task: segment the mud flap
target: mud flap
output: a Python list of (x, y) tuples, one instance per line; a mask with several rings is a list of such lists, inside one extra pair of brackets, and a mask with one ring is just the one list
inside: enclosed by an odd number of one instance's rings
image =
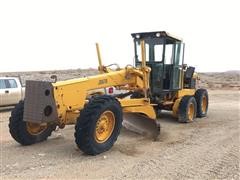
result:
[(153, 140), (158, 140), (158, 138), (160, 134), (160, 124), (158, 120), (156, 119), (152, 119), (148, 117), (141, 114), (135, 113), (124, 113), (123, 120), (123, 126), (127, 129), (134, 132), (150, 138), (153, 138)]

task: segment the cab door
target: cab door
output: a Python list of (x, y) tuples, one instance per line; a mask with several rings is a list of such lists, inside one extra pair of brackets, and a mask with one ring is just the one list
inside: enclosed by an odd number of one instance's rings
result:
[(173, 62), (172, 77), (172, 89), (174, 90), (181, 89), (181, 76), (182, 70), (183, 58), (184, 44), (182, 43), (176, 43), (174, 46), (174, 58)]
[(7, 88), (5, 92), (7, 93), (7, 96), (6, 96), (8, 104), (10, 105), (17, 104), (21, 98), (22, 92), (21, 93), (21, 88), (17, 83), (15, 79), (6, 79), (5, 82)]
[(7, 101), (8, 95), (6, 88), (5, 80), (1, 79), (0, 80), (0, 106), (4, 106), (7, 105)]
[(164, 77), (163, 66), (163, 44), (158, 43), (154, 42), (156, 43), (153, 43), (150, 49), (151, 49), (152, 59), (153, 59), (151, 64), (147, 65), (151, 68), (151, 75), (150, 84), (151, 90), (154, 95), (160, 95), (163, 89), (163, 81)]

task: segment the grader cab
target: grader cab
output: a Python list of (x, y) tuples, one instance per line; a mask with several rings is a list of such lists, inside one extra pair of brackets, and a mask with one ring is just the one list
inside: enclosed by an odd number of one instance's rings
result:
[[(94, 155), (101, 153), (110, 149), (116, 141), (121, 129), (124, 117), (130, 117), (129, 121), (133, 124), (142, 124), (142, 128), (149, 127), (143, 122), (147, 119), (150, 125), (156, 125), (154, 130), (159, 131), (159, 127), (157, 121), (157, 114), (162, 110), (172, 111), (174, 116), (181, 122), (192, 122), (196, 117), (202, 117), (206, 116), (208, 107), (208, 92), (204, 89), (195, 89), (197, 77), (193, 67), (188, 67), (184, 64), (184, 45), (181, 39), (174, 37), (163, 31), (158, 32), (140, 33), (131, 34), (134, 40), (135, 62), (135, 66), (127, 66), (123, 68), (112, 69), (107, 66), (102, 65), (102, 61), (98, 44), (96, 45), (99, 63), (99, 74), (94, 76), (80, 78), (57, 82), (31, 81), (26, 81), (26, 91), (25, 100), (20, 102), (12, 111), (9, 123), (10, 132), (13, 138), (22, 145), (29, 145), (46, 140), (51, 133), (56, 127), (63, 128), (67, 125), (71, 124), (75, 124), (75, 142), (80, 149), (87, 154)], [(98, 88), (104, 88), (113, 86), (121, 90), (125, 90), (125, 93), (117, 94), (113, 96), (90, 93)], [(133, 118), (136, 114), (137, 119)]]
[[(196, 89), (197, 74), (194, 72), (195, 68), (184, 64), (184, 49), (185, 45), (180, 38), (171, 35), (166, 32), (162, 31), (163, 32), (137, 33), (131, 34), (134, 40), (135, 62), (136, 67), (140, 67), (141, 63), (142, 55), (140, 50), (141, 48), (140, 42), (144, 40), (145, 44), (146, 65), (151, 68), (150, 76), (149, 81), (150, 84), (149, 95), (151, 102), (157, 104), (158, 109), (172, 110), (175, 116), (179, 115), (176, 100), (180, 101), (180, 98), (186, 95), (193, 96), (195, 95)], [(182, 119), (182, 121), (180, 116), (178, 120), (184, 122), (192, 120)], [(207, 104), (207, 96), (204, 101), (206, 107)], [(135, 96), (142, 96), (141, 93), (135, 94)], [(205, 91), (204, 94), (207, 94), (206, 90), (198, 90), (201, 91)], [(198, 113), (200, 117), (200, 112), (195, 112)], [(175, 105), (173, 109), (174, 103)]]

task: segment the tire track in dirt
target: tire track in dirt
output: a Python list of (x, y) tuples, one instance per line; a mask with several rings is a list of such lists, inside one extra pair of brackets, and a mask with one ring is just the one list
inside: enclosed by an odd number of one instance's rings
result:
[[(196, 139), (198, 135), (188, 140), (183, 144), (177, 144), (163, 152), (159, 152), (159, 155), (155, 155), (149, 159), (141, 160), (130, 168), (129, 166), (123, 174), (125, 175), (116, 175), (117, 179), (126, 178), (134, 179), (143, 178), (150, 179), (155, 177), (162, 178), (172, 179), (177, 178), (185, 178), (190, 179), (199, 178), (203, 179), (222, 178), (232, 178), (236, 179), (239, 178), (239, 174), (237, 173), (239, 168), (239, 148), (235, 140), (239, 136), (239, 132), (235, 132), (228, 135), (228, 137), (221, 139), (217, 139), (216, 141), (206, 142), (206, 138)], [(228, 171), (222, 171), (230, 166), (234, 168), (228, 168)], [(207, 134), (203, 132), (197, 135)], [(194, 143), (191, 142), (194, 140)]]
[[(239, 179), (239, 158), (240, 160), (239, 151), (239, 122), (238, 115), (234, 116), (230, 116), (238, 111), (238, 103), (236, 97), (234, 102), (231, 102), (232, 106), (227, 106), (229, 101), (228, 96), (232, 96), (228, 94), (222, 98), (228, 100), (221, 103), (219, 98), (216, 105), (225, 105), (219, 112), (218, 109), (220, 108), (214, 107), (212, 112), (209, 113), (210, 118), (204, 120), (200, 120), (194, 124), (183, 128), (184, 131), (188, 129), (188, 131), (178, 144), (179, 139), (165, 144), (169, 147), (159, 147), (158, 142), (151, 148), (154, 149), (162, 148), (161, 149), (152, 153), (150, 151), (145, 158), (141, 158), (131, 166), (127, 166), (125, 171), (121, 174), (117, 174), (113, 177), (117, 179), (122, 179), (123, 177), (133, 179), (143, 178), (150, 179), (158, 178), (177, 179), (181, 178), (192, 179), (212, 179), (219, 178), (217, 179), (228, 178)], [(192, 127), (191, 133), (188, 132)]]

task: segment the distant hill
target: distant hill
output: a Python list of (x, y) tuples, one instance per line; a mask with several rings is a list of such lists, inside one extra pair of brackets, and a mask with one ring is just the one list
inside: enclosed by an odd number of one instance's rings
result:
[[(95, 69), (72, 69), (70, 70), (63, 70), (43, 71), (21, 72), (0, 73), (0, 76), (21, 76), (21, 79), (22, 78), (24, 85), (26, 80), (43, 80), (52, 81), (50, 78), (51, 75), (57, 75), (58, 79), (59, 80), (63, 80), (82, 77), (93, 75), (97, 74), (99, 72)], [(199, 73), (200, 79), (198, 86), (201, 87), (211, 89), (233, 89), (240, 90), (240, 71), (238, 70), (231, 70), (233, 71), (219, 72), (215, 72)]]
[(70, 79), (74, 78), (78, 78), (88, 76), (97, 74), (99, 72), (95, 69), (71, 69), (67, 70), (61, 70), (43, 71), (37, 71), (19, 72), (13, 72), (1, 73), (0, 71), (0, 76), (20, 76), (24, 85), (26, 80), (38, 80), (51, 81), (53, 80), (49, 77), (52, 75), (56, 75), (58, 81)]
[(199, 85), (201, 87), (212, 89), (233, 89), (240, 90), (240, 71), (236, 70), (232, 71), (231, 71), (212, 73), (199, 73), (200, 78)]

